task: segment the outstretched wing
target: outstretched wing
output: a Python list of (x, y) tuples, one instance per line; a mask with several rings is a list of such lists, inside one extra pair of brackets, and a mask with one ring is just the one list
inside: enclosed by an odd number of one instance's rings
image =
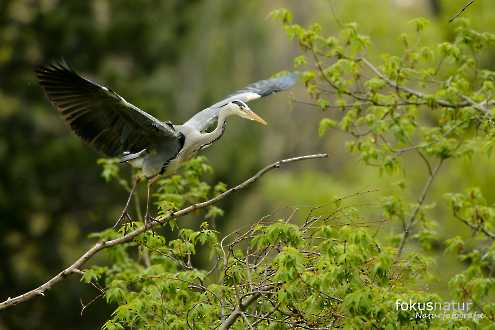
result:
[(135, 153), (159, 144), (176, 144), (179, 149), (179, 133), (175, 131), (172, 125), (163, 124), (152, 116), (129, 103), (116, 93), (106, 87), (102, 86), (80, 76), (64, 62), (40, 67), (35, 71), (41, 85), (47, 96), (56, 108), (62, 115), (65, 121), (77, 135), (94, 147), (108, 156), (118, 156), (125, 152)]
[(200, 131), (207, 129), (217, 118), (221, 105), (234, 100), (238, 100), (246, 102), (260, 98), (281, 91), (291, 88), (297, 82), (297, 76), (294, 72), (277, 78), (258, 81), (243, 88), (231, 94), (222, 100), (207, 108), (197, 113), (184, 124), (195, 128)]

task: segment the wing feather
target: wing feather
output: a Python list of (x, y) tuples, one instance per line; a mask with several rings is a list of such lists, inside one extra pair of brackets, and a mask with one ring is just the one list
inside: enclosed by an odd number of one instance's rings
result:
[(164, 124), (152, 116), (129, 103), (119, 95), (106, 87), (102, 86), (80, 76), (65, 63), (57, 63), (40, 67), (35, 71), (41, 85), (50, 101), (61, 114), (65, 121), (76, 134), (91, 145), (108, 156), (117, 156), (126, 152), (135, 153), (151, 147), (170, 143), (179, 149), (179, 133), (170, 125)]

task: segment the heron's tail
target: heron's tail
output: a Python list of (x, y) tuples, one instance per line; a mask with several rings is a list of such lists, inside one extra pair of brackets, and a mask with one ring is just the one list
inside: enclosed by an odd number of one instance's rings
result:
[(144, 149), (136, 153), (124, 152), (124, 153), (120, 160), (121, 163), (127, 162), (133, 160), (135, 160), (143, 155), (147, 150), (148, 149)]

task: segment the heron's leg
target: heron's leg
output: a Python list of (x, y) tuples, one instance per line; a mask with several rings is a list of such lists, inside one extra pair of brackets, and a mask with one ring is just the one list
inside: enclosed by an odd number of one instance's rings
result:
[(114, 229), (118, 227), (121, 223), (124, 218), (127, 218), (127, 220), (130, 220), (130, 217), (128, 211), (131, 199), (136, 189), (137, 185), (140, 180), (140, 176), (136, 176), (133, 182), (127, 201), (123, 210), (120, 216), (116, 222), (113, 227)]
[(144, 223), (145, 227), (148, 225), (148, 220), (151, 219), (150, 212), (150, 205), (149, 207), (150, 201), (150, 195), (151, 187), (159, 178), (159, 176), (156, 176), (148, 180), (147, 189), (147, 193), (146, 210), (144, 219)]
[(144, 219), (144, 224), (145, 228), (147, 226), (147, 222), (149, 213), (149, 209), (150, 193), (151, 185), (152, 183), (150, 179), (147, 184), (147, 194), (146, 205), (146, 209)]

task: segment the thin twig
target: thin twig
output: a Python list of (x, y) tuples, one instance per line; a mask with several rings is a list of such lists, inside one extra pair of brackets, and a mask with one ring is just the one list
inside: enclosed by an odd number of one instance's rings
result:
[(169, 214), (162, 217), (156, 221), (149, 222), (145, 225), (138, 228), (117, 239), (101, 241), (96, 243), (73, 263), (43, 284), (36, 288), (13, 298), (10, 298), (0, 303), (0, 310), (9, 308), (32, 299), (38, 296), (44, 296), (44, 293), (73, 273), (80, 274), (80, 268), (90, 259), (102, 250), (114, 246), (130, 242), (139, 235), (156, 226), (166, 223), (170, 219), (183, 217), (199, 209), (203, 209), (220, 201), (235, 192), (243, 189), (256, 181), (262, 176), (271, 170), (279, 168), (286, 164), (298, 161), (313, 159), (326, 158), (328, 154), (314, 154), (286, 159), (278, 161), (267, 166), (259, 171), (253, 176), (236, 186), (204, 202), (193, 204), (178, 211)]
[(86, 304), (83, 303), (82, 299), (80, 300), (82, 308), (80, 314), (81, 317), (83, 317), (83, 314), (86, 309), (95, 302), (99, 299), (105, 295), (105, 290), (101, 288), (97, 285), (92, 282), (91, 283), (99, 292), (99, 294)]
[(332, 1), (330, 1), (329, 4), (330, 8), (333, 18), (339, 27), (343, 29), (344, 27), (344, 26), (336, 14), (334, 6), (334, 2)]
[(475, 0), (470, 1), (470, 2), (463, 6), (463, 8), (458, 11), (455, 15), (450, 18), (448, 22), (450, 23), (452, 22), (461, 15), (462, 15), (465, 10), (475, 2)]
[(417, 216), (424, 202), (434, 180), (439, 170), (443, 163), (443, 159), (441, 159), (438, 164), (431, 172), (427, 180), (419, 198), (416, 206), (410, 216), (405, 223), (404, 234), (399, 245), (399, 248), (396, 257), (398, 259), (402, 253), (406, 242), (410, 235), (412, 227), (417, 219)]
[(495, 233), (491, 232), (485, 228), (486, 227), (481, 225), (477, 226), (473, 224), (472, 224), (467, 220), (458, 215), (455, 211), (454, 213), (454, 217), (462, 222), (475, 232), (482, 232), (484, 235), (493, 240), (495, 240)]

